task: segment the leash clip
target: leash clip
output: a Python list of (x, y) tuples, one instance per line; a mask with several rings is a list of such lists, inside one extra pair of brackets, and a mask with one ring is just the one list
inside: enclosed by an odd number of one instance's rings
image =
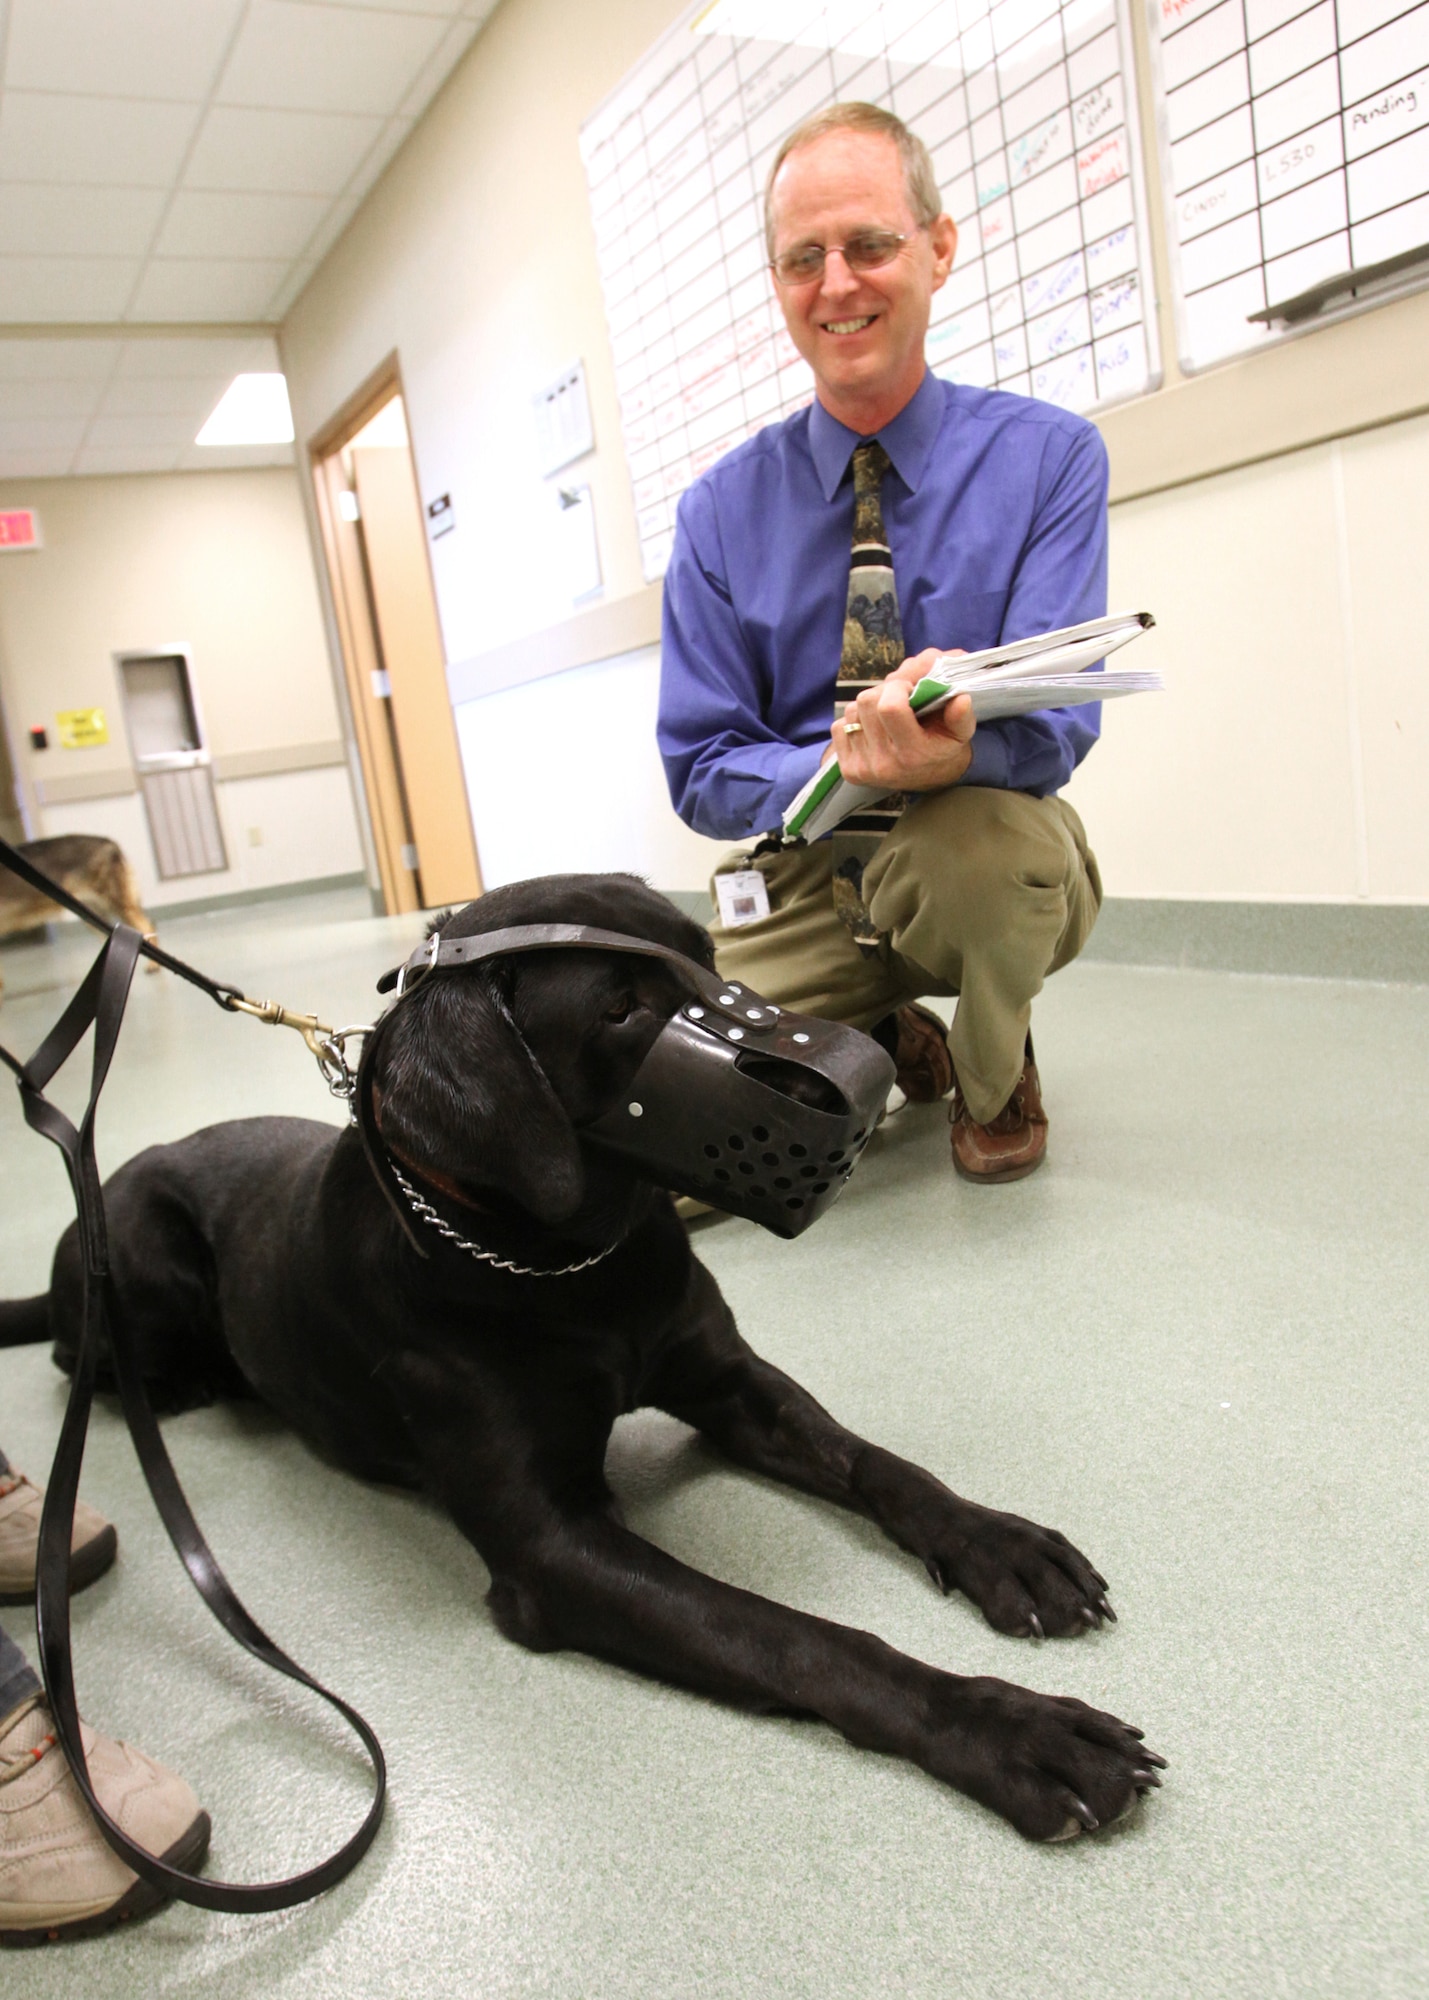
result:
[(221, 1003), (230, 1011), (245, 1013), (266, 1024), (290, 1028), (299, 1033), (315, 1059), (331, 1093), (351, 1104), (356, 1085), (356, 1074), (346, 1059), (345, 1044), (351, 1038), (372, 1032), (370, 1024), (354, 1025), (338, 1030), (325, 1025), (314, 1015), (298, 1014), (273, 1001), (254, 1001), (229, 992)]

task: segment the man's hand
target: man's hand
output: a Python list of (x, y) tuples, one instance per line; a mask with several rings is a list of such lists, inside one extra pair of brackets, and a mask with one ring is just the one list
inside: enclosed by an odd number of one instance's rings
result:
[[(919, 792), (940, 790), (957, 782), (968, 769), (976, 724), (967, 695), (959, 696), (925, 721), (920, 721), (910, 707), (911, 691), (944, 653), (931, 647), (901, 665), (875, 687), (862, 692), (832, 729), (830, 746), (824, 757), (837, 756), (845, 781), (886, 792)], [(849, 733), (848, 723), (862, 725)]]

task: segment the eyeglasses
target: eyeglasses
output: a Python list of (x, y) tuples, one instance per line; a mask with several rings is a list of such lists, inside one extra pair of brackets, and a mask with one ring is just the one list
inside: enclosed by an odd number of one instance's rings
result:
[(781, 253), (772, 260), (770, 267), (777, 281), (786, 286), (795, 286), (811, 282), (823, 276), (829, 250), (837, 248), (851, 272), (860, 273), (881, 269), (891, 263), (911, 239), (910, 235), (871, 229), (858, 232), (841, 245), (824, 246), (816, 243), (804, 243)]

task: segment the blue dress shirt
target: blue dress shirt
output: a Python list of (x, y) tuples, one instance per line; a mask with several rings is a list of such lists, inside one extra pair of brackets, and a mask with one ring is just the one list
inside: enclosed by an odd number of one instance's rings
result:
[[(673, 552), (665, 580), (658, 739), (676, 812), (700, 833), (733, 841), (779, 825), (784, 810), (819, 764), (831, 727), (849, 574), (853, 510), (852, 453), (860, 439), (816, 402), (731, 451), (686, 491), (679, 505)], [(883, 481), (883, 507), (908, 655), (929, 648), (977, 650), (1106, 614), (1108, 460), (1094, 426), (1047, 402), (945, 382), (929, 373), (908, 405), (878, 434), (894, 469)], [(1048, 795), (1062, 786), (1100, 733), (1100, 703), (981, 724), (973, 737), (971, 765), (961, 782)]]

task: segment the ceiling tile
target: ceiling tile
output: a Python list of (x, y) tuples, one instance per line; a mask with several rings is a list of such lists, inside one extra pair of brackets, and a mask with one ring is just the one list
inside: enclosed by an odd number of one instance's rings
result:
[(237, 372), (219, 367), (206, 376), (119, 378), (110, 383), (99, 404), (99, 413), (106, 417), (144, 418), (149, 417), (182, 417), (186, 423), (193, 418), (188, 436), (194, 436)]
[(0, 293), (8, 323), (68, 321), (115, 322), (123, 311), (141, 266), (137, 258), (0, 257)]
[(352, 190), (331, 206), (322, 224), (305, 249), (303, 261), (315, 265), (323, 259), (348, 225), (360, 204), (365, 189), (360, 176)]
[(88, 381), (101, 383), (110, 379), (121, 351), (121, 342), (89, 338), (25, 340), (0, 338), (0, 381), (17, 380), (44, 382)]
[(126, 474), (161, 473), (176, 470), (180, 455), (180, 447), (135, 445), (126, 447), (84, 447), (75, 459), (73, 469), (75, 476), (110, 476)]
[(31, 451), (74, 451), (82, 440), (86, 425), (85, 418), (3, 417), (0, 421), (0, 452)]
[(0, 420), (27, 420), (33, 418), (88, 418), (100, 402), (104, 387), (101, 381), (0, 379)]
[(102, 99), (7, 89), (0, 103), (0, 182), (59, 182), (134, 187), (168, 187), (174, 182), (199, 115), (194, 107), (181, 104)]
[(11, 0), (11, 20), (5, 78), (9, 87), (200, 102), (207, 96), (243, 8), (243, 0)]
[(106, 187), (9, 186), (0, 187), (0, 256), (141, 256), (149, 249), (167, 197), (159, 190)]
[[(344, 193), (349, 215), (378, 180), (407, 140), (417, 120), (405, 117), (394, 117), (387, 124), (380, 138), (364, 161)], [(328, 240), (335, 240), (334, 233)]]
[(187, 378), (211, 379), (218, 375), (229, 381), (235, 373), (249, 371), (277, 371), (280, 366), (275, 342), (269, 336), (250, 339), (182, 337), (153, 337), (125, 342), (117, 372), (118, 379), (155, 380)]
[(304, 257), (293, 266), (274, 296), (271, 308), (273, 318), (281, 322), (312, 278), (318, 267), (318, 259), (314, 257)]
[(252, 0), (217, 93), (218, 103), (296, 109), (381, 113), (394, 110), (445, 33), (447, 21), (417, 14), (407, 15), (301, 3), (294, 0)]
[(138, 320), (261, 320), (266, 316), (270, 299), (287, 272), (287, 262), (268, 260), (240, 262), (198, 259), (182, 260), (151, 259), (137, 288), (128, 316)]
[(476, 36), (479, 24), (467, 18), (453, 23), (414, 80), (399, 107), (405, 115), (416, 117), (425, 109)]
[(330, 198), (321, 195), (190, 191), (175, 194), (154, 252), (157, 256), (291, 259), (301, 252), (331, 206)]
[(74, 455), (72, 451), (29, 451), (0, 449), (0, 479), (26, 479), (33, 480), (63, 476), (70, 471)]
[(217, 105), (209, 111), (182, 179), (186, 188), (200, 189), (276, 190), (329, 195), (339, 194), (383, 127), (380, 116), (248, 109)]
[(91, 421), (84, 437), (85, 449), (118, 449), (171, 447), (175, 451), (185, 448), (192, 442), (207, 413), (203, 412), (195, 425), (186, 415), (95, 416)]

